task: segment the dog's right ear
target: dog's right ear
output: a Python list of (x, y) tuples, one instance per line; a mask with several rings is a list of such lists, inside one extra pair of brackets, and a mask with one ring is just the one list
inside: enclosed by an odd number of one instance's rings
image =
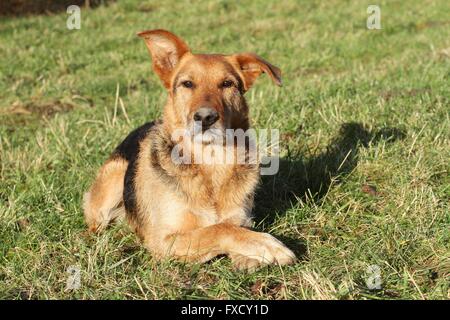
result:
[(146, 44), (152, 58), (153, 68), (162, 81), (166, 88), (170, 88), (170, 82), (173, 71), (183, 55), (190, 51), (188, 47), (184, 41), (172, 33), (165, 30), (151, 30), (140, 32), (137, 35), (144, 38)]

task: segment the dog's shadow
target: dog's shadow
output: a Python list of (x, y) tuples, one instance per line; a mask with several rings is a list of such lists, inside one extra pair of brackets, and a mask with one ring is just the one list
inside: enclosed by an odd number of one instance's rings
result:
[[(356, 166), (358, 162), (358, 148), (367, 147), (371, 142), (375, 143), (381, 140), (388, 142), (404, 139), (406, 135), (404, 131), (396, 128), (386, 127), (372, 131), (367, 130), (361, 123), (343, 123), (337, 135), (329, 144), (323, 152), (309, 159), (305, 159), (300, 155), (291, 155), (287, 158), (280, 158), (278, 174), (269, 176), (262, 176), (262, 182), (257, 191), (254, 210), (256, 224), (265, 226), (273, 224), (276, 218), (285, 215), (289, 208), (300, 199), (308, 199), (318, 203), (327, 192), (332, 182), (336, 184), (340, 183), (346, 175), (350, 173)], [(306, 260), (306, 243), (302, 240), (286, 237), (277, 237), (295, 252), (298, 258)]]

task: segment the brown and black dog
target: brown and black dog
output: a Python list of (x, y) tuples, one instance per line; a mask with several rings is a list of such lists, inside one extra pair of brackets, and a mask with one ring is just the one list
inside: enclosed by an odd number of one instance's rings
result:
[[(89, 229), (94, 232), (102, 230), (114, 219), (125, 216), (148, 250), (156, 257), (172, 256), (182, 260), (203, 262), (222, 254), (227, 254), (238, 269), (251, 269), (268, 264), (289, 264), (295, 260), (295, 255), (279, 241), (269, 234), (250, 230), (254, 192), (259, 180), (259, 165), (246, 163), (199, 163), (186, 164), (173, 161), (172, 151), (186, 136), (174, 140), (174, 132), (181, 129), (190, 131), (199, 122), (203, 132), (207, 129), (215, 129), (219, 134), (228, 129), (249, 129), (249, 112), (244, 95), (260, 74), (267, 73), (277, 85), (281, 85), (281, 73), (279, 69), (256, 55), (247, 53), (231, 55), (207, 54), (193, 54), (183, 40), (166, 30), (154, 30), (138, 33), (145, 41), (151, 55), (154, 69), (167, 90), (168, 96), (162, 120), (146, 124), (132, 132), (116, 149), (100, 170), (93, 184), (84, 197), (84, 214)], [(182, 154), (190, 154), (189, 144), (183, 144)]]

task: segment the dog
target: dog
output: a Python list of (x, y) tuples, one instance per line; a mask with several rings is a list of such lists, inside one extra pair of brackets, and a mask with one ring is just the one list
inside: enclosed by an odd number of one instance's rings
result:
[[(253, 270), (261, 266), (272, 264), (284, 265), (293, 263), (296, 258), (293, 252), (273, 236), (251, 230), (254, 193), (260, 178), (259, 163), (236, 163), (234, 156), (239, 148), (235, 144), (227, 145), (213, 142), (214, 137), (224, 136), (229, 129), (246, 131), (250, 127), (249, 110), (244, 95), (262, 73), (268, 74), (275, 84), (281, 86), (281, 70), (255, 54), (247, 53), (229, 55), (215, 54), (194, 54), (181, 38), (165, 30), (152, 30), (137, 33), (143, 38), (151, 56), (153, 69), (166, 89), (168, 95), (161, 120), (148, 123), (131, 132), (101, 167), (90, 189), (85, 193), (83, 204), (85, 220), (90, 231), (99, 232), (115, 219), (124, 217), (154, 258), (172, 257), (187, 262), (205, 262), (219, 255), (228, 255), (236, 269)], [(212, 155), (226, 147), (234, 160), (230, 163), (182, 163), (174, 161), (173, 149), (182, 145), (178, 152), (190, 158), (196, 142), (203, 146), (214, 145)], [(189, 133), (174, 138), (174, 133), (178, 130)], [(241, 149), (248, 152), (248, 142)], [(207, 130), (214, 134), (206, 135)]]

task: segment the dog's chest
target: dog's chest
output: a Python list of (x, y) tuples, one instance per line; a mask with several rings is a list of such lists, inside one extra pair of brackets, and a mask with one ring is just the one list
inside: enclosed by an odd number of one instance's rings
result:
[[(201, 169), (199, 173), (188, 182), (187, 188), (189, 188), (187, 193), (188, 205), (193, 213), (197, 216), (202, 225), (209, 225), (236, 218), (245, 220), (247, 212), (241, 208), (251, 207), (252, 196), (258, 180), (258, 175), (254, 167), (248, 166), (216, 166)], [(242, 215), (242, 217), (233, 217), (237, 215)]]

